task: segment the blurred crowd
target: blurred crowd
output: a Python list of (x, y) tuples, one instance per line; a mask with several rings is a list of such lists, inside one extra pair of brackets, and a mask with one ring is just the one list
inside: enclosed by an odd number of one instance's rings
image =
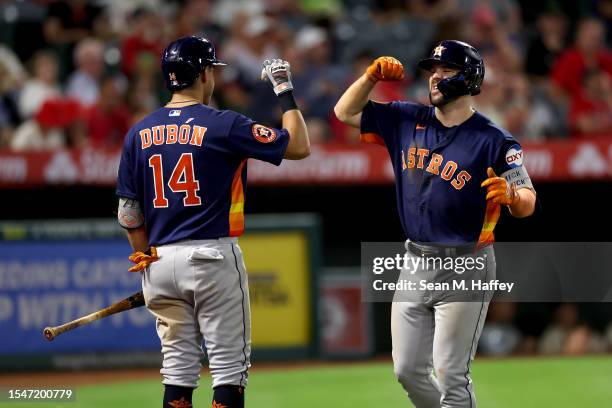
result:
[(230, 65), (217, 70), (217, 86), (212, 105), (221, 109), (233, 109), (269, 125), (278, 125), (280, 113), (272, 90), (259, 79), (261, 61), (279, 56), (291, 62), (295, 94), (307, 120), (313, 142), (356, 143), (357, 134), (334, 119), (332, 108), (340, 95), (377, 55), (394, 55), (402, 61), (408, 74), (404, 83), (382, 83), (374, 89), (374, 100), (408, 99), (428, 103), (427, 73), (419, 72), (415, 64), (441, 39), (461, 39), (479, 48), (487, 65), (483, 91), (476, 99), (477, 109), (514, 134), (519, 140), (612, 135), (612, 59), (611, 42), (612, 0), (549, 0), (537, 2), (522, 0), (177, 0), (24, 0), (0, 2), (0, 148), (35, 150), (78, 146), (117, 147), (129, 127), (148, 113), (165, 104), (169, 97), (160, 75), (160, 55), (165, 45), (174, 38), (191, 34), (206, 36), (216, 44), (219, 57)]
[(478, 347), (478, 352), (488, 355), (499, 356), (514, 354), (575, 355), (612, 352), (612, 316), (608, 308), (596, 303), (524, 304), (505, 302), (495, 302), (490, 305), (486, 323)]

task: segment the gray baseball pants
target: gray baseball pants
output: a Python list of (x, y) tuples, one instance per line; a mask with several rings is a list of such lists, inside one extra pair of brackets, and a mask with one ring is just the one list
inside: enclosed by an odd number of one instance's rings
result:
[[(457, 301), (449, 300), (448, 293), (429, 291), (419, 293), (420, 299), (408, 302), (394, 301), (391, 313), (392, 353), (396, 377), (403, 387), (416, 408), (476, 408), (476, 402), (470, 372), (470, 368), (485, 320), (490, 298), (491, 292), (479, 294), (472, 301)], [(411, 276), (401, 273), (399, 279), (423, 279), (433, 283), (447, 281), (453, 277), (453, 271), (430, 270), (426, 271), (421, 269)], [(486, 280), (495, 279), (495, 262), (493, 249), (489, 247), (477, 252), (477, 256), (486, 255), (486, 266), (481, 272), (480, 278)], [(396, 291), (396, 300), (401, 298)]]
[(161, 342), (163, 356), (162, 375), (164, 384), (194, 388), (198, 386), (203, 354), (202, 339), (207, 352), (213, 387), (225, 384), (246, 386), (251, 353), (251, 325), (247, 276), (241, 250), (235, 238), (221, 238), (212, 240), (190, 240), (157, 247), (160, 259), (149, 266), (142, 275), (142, 287), (147, 308), (156, 318), (156, 329)]

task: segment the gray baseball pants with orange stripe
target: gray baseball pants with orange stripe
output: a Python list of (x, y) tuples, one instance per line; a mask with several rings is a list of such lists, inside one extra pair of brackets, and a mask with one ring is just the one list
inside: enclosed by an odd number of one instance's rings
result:
[(198, 386), (203, 355), (202, 340), (206, 346), (213, 387), (225, 384), (246, 387), (251, 350), (251, 326), (247, 276), (241, 250), (235, 237), (209, 240), (190, 240), (157, 247), (160, 259), (149, 266), (142, 275), (142, 287), (147, 308), (156, 318), (157, 333), (161, 341), (163, 360), (162, 375), (164, 384), (194, 388)]
[[(491, 292), (479, 294), (471, 301), (447, 301), (444, 293), (423, 291), (421, 300), (407, 302), (393, 301), (391, 315), (392, 351), (395, 375), (416, 408), (476, 408), (476, 402), (470, 373), (470, 369), (485, 320), (490, 298)], [(399, 279), (424, 279), (429, 283), (437, 283), (445, 281), (452, 277), (453, 271), (430, 270), (426, 271), (421, 270), (410, 276), (402, 271)], [(495, 279), (495, 260), (492, 246), (479, 251), (478, 256), (486, 256), (486, 267), (479, 272), (481, 281)], [(396, 292), (395, 300), (401, 300)]]

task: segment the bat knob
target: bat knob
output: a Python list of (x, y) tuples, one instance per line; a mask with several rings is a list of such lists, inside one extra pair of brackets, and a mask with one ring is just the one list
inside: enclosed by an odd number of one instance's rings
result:
[(47, 327), (43, 330), (43, 334), (44, 336), (47, 341), (51, 341), (54, 340), (55, 336), (55, 334), (52, 328), (51, 327)]

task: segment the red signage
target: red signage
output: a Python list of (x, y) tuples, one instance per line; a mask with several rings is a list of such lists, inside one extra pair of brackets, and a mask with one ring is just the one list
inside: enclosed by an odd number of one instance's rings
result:
[(370, 308), (372, 304), (362, 302), (361, 289), (361, 283), (358, 276), (326, 275), (321, 282), (320, 302), (321, 312), (321, 351), (326, 355), (337, 355), (366, 356), (372, 353), (373, 347)]
[[(314, 145), (309, 159), (298, 161), (284, 161), (279, 167), (251, 159), (248, 165), (249, 182), (254, 185), (337, 184), (390, 184), (394, 177), (386, 149), (373, 145), (352, 145)], [(81, 149), (50, 152), (17, 153), (8, 151), (0, 151), (0, 188), (16, 188), (58, 184), (115, 185), (120, 152), (95, 149)], [(589, 140), (562, 140), (523, 144), (524, 155), (523, 160), (532, 178), (536, 181), (612, 180), (612, 137)]]

